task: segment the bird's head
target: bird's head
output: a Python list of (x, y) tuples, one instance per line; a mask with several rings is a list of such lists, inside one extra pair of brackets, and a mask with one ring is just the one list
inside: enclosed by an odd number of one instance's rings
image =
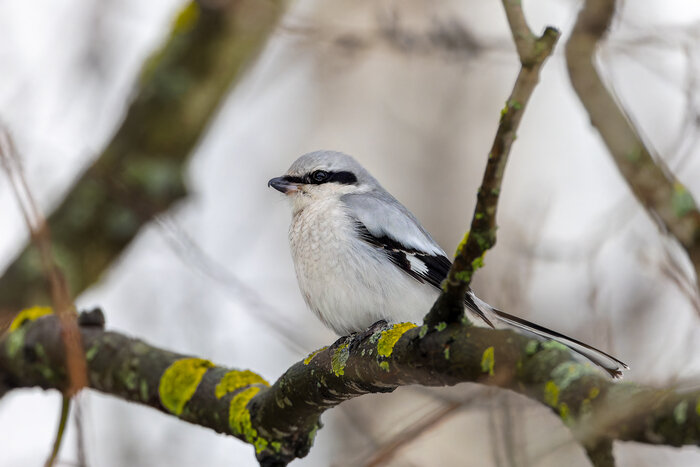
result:
[(284, 175), (269, 180), (268, 185), (288, 196), (292, 202), (294, 211), (298, 212), (313, 203), (337, 199), (346, 194), (364, 193), (373, 189), (379, 185), (376, 181), (357, 161), (350, 156), (336, 151), (317, 151), (300, 156)]

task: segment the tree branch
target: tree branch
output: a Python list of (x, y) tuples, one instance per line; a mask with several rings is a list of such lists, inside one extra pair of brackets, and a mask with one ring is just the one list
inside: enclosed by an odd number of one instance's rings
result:
[[(165, 45), (146, 62), (137, 85), (137, 93), (120, 127), (102, 154), (82, 176), (48, 219), (52, 242), (72, 295), (77, 295), (93, 283), (133, 239), (141, 227), (155, 215), (167, 209), (186, 194), (182, 174), (185, 162), (233, 82), (243, 74), (245, 67), (265, 43), (283, 10), (280, 0), (224, 0), (215, 2), (193, 1), (182, 10)], [(46, 284), (34, 249), (28, 246), (13, 262), (0, 279), (0, 330), (16, 311), (26, 306), (49, 303)]]
[[(416, 384), (438, 386), (472, 382), (514, 390), (547, 406), (557, 414), (584, 446), (593, 447), (601, 440), (615, 439), (676, 446), (700, 443), (700, 391), (685, 394), (611, 381), (587, 363), (579, 363), (566, 348), (552, 342), (541, 342), (510, 331), (478, 328), (460, 323), (446, 325), (434, 332), (409, 324), (376, 327), (354, 336), (343, 338), (292, 366), (271, 387), (255, 372), (228, 369), (199, 358), (195, 358), (156, 348), (136, 339), (101, 329), (101, 311), (81, 314), (81, 330), (91, 388), (151, 407), (189, 421), (236, 437), (253, 445), (261, 465), (283, 465), (308, 453), (323, 412), (351, 398), (367, 393), (390, 392), (400, 385)], [(11, 332), (0, 338), (0, 389), (35, 386), (64, 390), (67, 384), (59, 322), (52, 316), (35, 319), (25, 311), (14, 320)]]
[(453, 264), (443, 285), (443, 292), (426, 318), (426, 323), (435, 326), (442, 322), (454, 322), (463, 315), (464, 307), (463, 302), (474, 272), (483, 265), (483, 258), (487, 250), (493, 247), (496, 241), (496, 211), (506, 164), (524, 111), (538, 81), (542, 66), (552, 52), (560, 34), (555, 28), (547, 27), (539, 39), (530, 31), (525, 20), (520, 1), (512, 0), (502, 0), (521, 64), (521, 68), (512, 91), (501, 113), (500, 121), (494, 141), (490, 151), (483, 179), (477, 195), (477, 202), (470, 228), (458, 248)]
[(598, 131), (620, 172), (635, 196), (663, 232), (670, 232), (685, 248), (695, 269), (696, 279), (700, 281), (700, 213), (691, 194), (660, 160), (655, 160), (628, 119), (615, 102), (597, 73), (594, 63), (597, 45), (610, 26), (615, 10), (615, 0), (587, 0), (579, 13), (572, 35), (566, 45), (566, 57), (570, 80), (578, 96), (589, 115), (591, 123)]

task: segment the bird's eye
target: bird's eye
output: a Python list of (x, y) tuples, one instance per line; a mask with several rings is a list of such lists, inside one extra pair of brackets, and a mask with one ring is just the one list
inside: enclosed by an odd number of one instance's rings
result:
[(326, 181), (329, 177), (329, 173), (325, 171), (321, 170), (315, 170), (311, 175), (311, 177), (313, 181), (318, 183)]

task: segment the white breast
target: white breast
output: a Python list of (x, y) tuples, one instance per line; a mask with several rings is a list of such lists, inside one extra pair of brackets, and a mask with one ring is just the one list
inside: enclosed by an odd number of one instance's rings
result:
[(292, 254), (300, 288), (309, 307), (324, 323), (338, 334), (343, 335), (363, 330), (381, 318), (390, 322), (412, 321), (420, 323), (439, 293), (434, 287), (417, 281), (391, 263), (379, 250), (356, 237), (354, 223), (339, 200), (331, 199), (315, 202), (294, 214), (289, 233)]

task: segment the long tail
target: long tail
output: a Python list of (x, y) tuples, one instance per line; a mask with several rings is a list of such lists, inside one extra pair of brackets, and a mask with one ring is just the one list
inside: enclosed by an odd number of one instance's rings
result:
[(485, 321), (489, 326), (493, 327), (493, 325), (486, 315), (490, 315), (498, 320), (516, 328), (527, 331), (544, 338), (556, 341), (585, 357), (608, 372), (614, 378), (622, 377), (622, 369), (629, 369), (628, 365), (614, 357), (585, 343), (539, 325), (501, 311), (492, 307), (480, 299), (470, 290), (465, 301), (468, 307)]

